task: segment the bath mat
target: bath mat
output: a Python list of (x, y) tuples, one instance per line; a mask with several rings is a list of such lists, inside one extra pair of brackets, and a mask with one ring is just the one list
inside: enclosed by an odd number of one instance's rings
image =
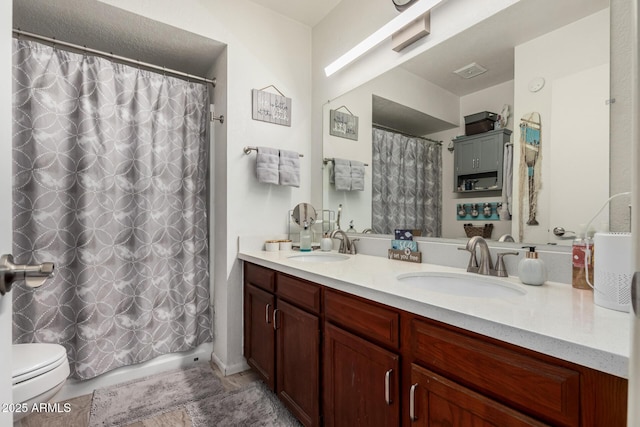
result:
[(224, 388), (220, 380), (216, 377), (208, 363), (201, 362), (184, 369), (171, 370), (165, 373), (134, 380), (94, 391), (91, 407), (89, 427), (108, 426), (120, 426), (125, 425), (170, 411), (187, 403), (223, 393)]
[(225, 426), (241, 427), (246, 426), (277, 427), (297, 427), (302, 425), (290, 413), (270, 390), (261, 381), (257, 381), (237, 390), (230, 391), (220, 395), (207, 397), (203, 399), (185, 404), (185, 409), (191, 419), (192, 427)]

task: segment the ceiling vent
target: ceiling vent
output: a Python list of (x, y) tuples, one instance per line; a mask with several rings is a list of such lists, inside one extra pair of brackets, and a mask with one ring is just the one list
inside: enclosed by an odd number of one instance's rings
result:
[(488, 70), (477, 63), (472, 63), (454, 71), (454, 73), (465, 79), (469, 79), (484, 73)]

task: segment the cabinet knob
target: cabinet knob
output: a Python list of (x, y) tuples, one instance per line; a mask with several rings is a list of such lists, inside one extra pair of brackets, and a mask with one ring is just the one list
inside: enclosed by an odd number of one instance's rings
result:
[(273, 314), (273, 329), (276, 330), (278, 329), (277, 322), (277, 315), (279, 311), (279, 309), (274, 309)]
[(265, 307), (265, 321), (268, 325), (270, 322), (270, 318), (269, 314), (270, 304), (267, 303)]

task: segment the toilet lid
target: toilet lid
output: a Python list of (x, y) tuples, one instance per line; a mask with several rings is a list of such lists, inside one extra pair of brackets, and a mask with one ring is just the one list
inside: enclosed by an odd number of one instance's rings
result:
[(65, 348), (59, 344), (39, 343), (30, 343), (26, 344), (14, 344), (12, 347), (13, 354), (12, 375), (13, 384), (17, 384), (54, 369), (62, 364), (67, 363), (67, 356)]

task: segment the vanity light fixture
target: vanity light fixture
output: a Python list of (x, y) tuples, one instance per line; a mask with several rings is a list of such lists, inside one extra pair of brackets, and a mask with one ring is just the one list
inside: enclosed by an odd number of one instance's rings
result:
[(385, 40), (429, 11), (444, 0), (420, 0), (404, 11), (340, 57), (325, 68), (326, 77), (330, 76), (355, 60)]

